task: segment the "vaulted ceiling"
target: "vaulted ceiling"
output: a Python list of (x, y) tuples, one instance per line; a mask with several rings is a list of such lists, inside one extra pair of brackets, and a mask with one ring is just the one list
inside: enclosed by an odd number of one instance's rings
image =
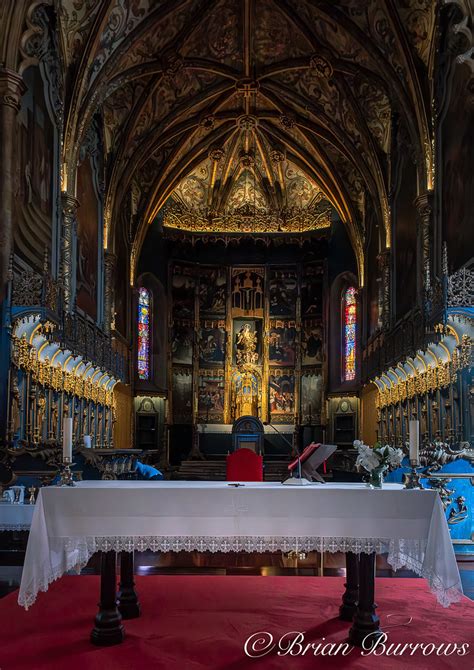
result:
[[(401, 116), (417, 157), (419, 181), (428, 186), (433, 163), (432, 148), (430, 73), (433, 61), (436, 4), (430, 0), (187, 0), (57, 0), (59, 25), (68, 90), (63, 147), (67, 185), (72, 184), (80, 146), (95, 114), (102, 112), (107, 158), (106, 197), (106, 244), (113, 249), (114, 231), (125, 203), (131, 201), (129, 236), (134, 260), (138, 255), (147, 227), (165, 204), (171, 202), (194, 211), (205, 205), (207, 219), (229, 213), (236, 190), (253, 187), (254, 207), (259, 193), (267, 210), (290, 206), (288, 199), (292, 176), (313, 193), (306, 204), (314, 207), (316, 198), (333, 208), (347, 226), (361, 270), (368, 208), (380, 224), (382, 245), (389, 246), (390, 133), (393, 114)], [(199, 187), (203, 201), (199, 204), (191, 192), (189, 186)]]

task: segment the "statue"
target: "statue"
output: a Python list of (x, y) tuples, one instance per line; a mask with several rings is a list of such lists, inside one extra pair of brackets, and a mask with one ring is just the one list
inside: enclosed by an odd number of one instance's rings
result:
[(45, 418), (46, 404), (46, 400), (44, 392), (40, 392), (37, 397), (37, 421), (35, 435), (35, 441), (39, 441), (42, 437), (44, 420)]
[(58, 435), (57, 436), (58, 428), (58, 404), (55, 398), (52, 403), (51, 420), (50, 429), (50, 433), (49, 438), (53, 440), (53, 439), (57, 439)]
[(14, 439), (16, 435), (19, 436), (21, 411), (22, 407), (21, 398), (18, 383), (17, 375), (14, 375), (12, 379), (12, 401), (11, 405), (10, 428), (10, 440)]
[(88, 412), (87, 408), (83, 408), (82, 431), (82, 436), (84, 436), (88, 434), (87, 424), (88, 416)]
[(241, 328), (237, 334), (236, 339), (236, 346), (237, 350), (236, 355), (236, 359), (237, 365), (252, 364), (256, 364), (258, 361), (257, 344), (257, 333), (251, 331), (250, 324), (246, 323)]

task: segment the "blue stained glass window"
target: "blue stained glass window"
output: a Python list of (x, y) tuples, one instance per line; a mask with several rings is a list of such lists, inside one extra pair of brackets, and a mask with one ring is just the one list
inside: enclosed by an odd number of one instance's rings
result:
[(150, 378), (149, 362), (150, 356), (150, 294), (148, 290), (143, 287), (139, 289), (138, 304), (138, 346), (137, 359), (138, 375), (139, 379), (146, 380)]
[(345, 291), (343, 299), (343, 319), (344, 349), (343, 353), (344, 357), (343, 374), (344, 381), (350, 381), (355, 379), (356, 367), (356, 334), (357, 310), (356, 291), (354, 287), (350, 287)]

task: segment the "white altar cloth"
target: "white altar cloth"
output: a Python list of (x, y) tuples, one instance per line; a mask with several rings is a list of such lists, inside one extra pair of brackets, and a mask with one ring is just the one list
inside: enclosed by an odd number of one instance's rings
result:
[(83, 481), (72, 487), (41, 487), (37, 500), (28, 543), (18, 602), (27, 609), (33, 603), (39, 591), (46, 591), (51, 582), (71, 570), (80, 570), (96, 551), (223, 551), (340, 551), (388, 553), (388, 562), (395, 570), (405, 567), (426, 578), (441, 605), (448, 606), (462, 597), (462, 587), (446, 520), (438, 494), (431, 490), (405, 490), (398, 484), (386, 484), (382, 490), (369, 489), (362, 484), (319, 484), (303, 487), (288, 487), (274, 482), (250, 483), (234, 487), (225, 482), (188, 482)]
[(0, 531), (26, 531), (30, 529), (34, 510), (34, 505), (26, 504), (22, 504), (0, 503)]

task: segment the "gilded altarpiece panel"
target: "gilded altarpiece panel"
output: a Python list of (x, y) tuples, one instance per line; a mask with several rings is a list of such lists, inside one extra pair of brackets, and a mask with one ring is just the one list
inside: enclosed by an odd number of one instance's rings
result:
[(296, 326), (296, 321), (280, 320), (270, 320), (269, 341), (269, 366), (285, 366), (294, 367), (296, 360), (296, 339), (297, 335)]
[(302, 342), (301, 346), (302, 352), (302, 365), (304, 366), (322, 364), (324, 360), (324, 343), (323, 326), (321, 321), (314, 319), (306, 319), (302, 325)]
[[(173, 422), (198, 423), (231, 423), (240, 416), (247, 414), (282, 424), (306, 421), (317, 422), (320, 418), (323, 393), (324, 363), (323, 295), (324, 267), (323, 263), (312, 263), (308, 266), (226, 267), (202, 266), (181, 262), (170, 264), (170, 373), (172, 393)], [(304, 288), (306, 317), (302, 317), (302, 292)]]
[(188, 365), (192, 365), (193, 361), (193, 343), (194, 333), (193, 322), (189, 320), (174, 320), (171, 332), (171, 352), (173, 364)]
[(321, 369), (305, 369), (301, 378), (301, 422), (308, 425), (321, 423), (321, 416), (322, 404), (324, 400), (324, 388), (323, 377)]
[(199, 360), (200, 366), (208, 366), (223, 365), (225, 361), (226, 337), (225, 320), (201, 320), (201, 324), (199, 341)]
[(193, 415), (192, 388), (193, 377), (191, 368), (184, 368), (174, 367), (172, 375), (172, 394), (173, 422), (176, 424), (184, 424), (192, 422)]
[(200, 316), (225, 316), (226, 309), (227, 289), (227, 275), (226, 268), (219, 267), (213, 268), (200, 268), (199, 281), (199, 310)]
[(172, 296), (173, 308), (172, 312), (174, 318), (183, 319), (188, 319), (194, 317), (195, 305), (195, 288), (196, 284), (194, 268), (195, 267), (175, 264), (172, 268), (171, 275)]
[(294, 373), (285, 369), (272, 369), (269, 378), (269, 406), (271, 421), (275, 423), (292, 423), (294, 419), (295, 407), (295, 377)]
[(269, 272), (270, 276), (269, 283), (269, 313), (270, 317), (278, 316), (285, 317), (296, 317), (296, 310), (298, 294), (298, 277), (295, 269), (285, 268), (271, 268)]
[(323, 312), (323, 298), (324, 276), (324, 265), (321, 263), (308, 264), (304, 268), (301, 286), (301, 314), (302, 318), (318, 316), (322, 318)]
[(200, 370), (199, 377), (198, 402), (198, 421), (208, 423), (222, 423), (224, 416), (225, 384), (224, 369), (216, 369), (214, 370)]

